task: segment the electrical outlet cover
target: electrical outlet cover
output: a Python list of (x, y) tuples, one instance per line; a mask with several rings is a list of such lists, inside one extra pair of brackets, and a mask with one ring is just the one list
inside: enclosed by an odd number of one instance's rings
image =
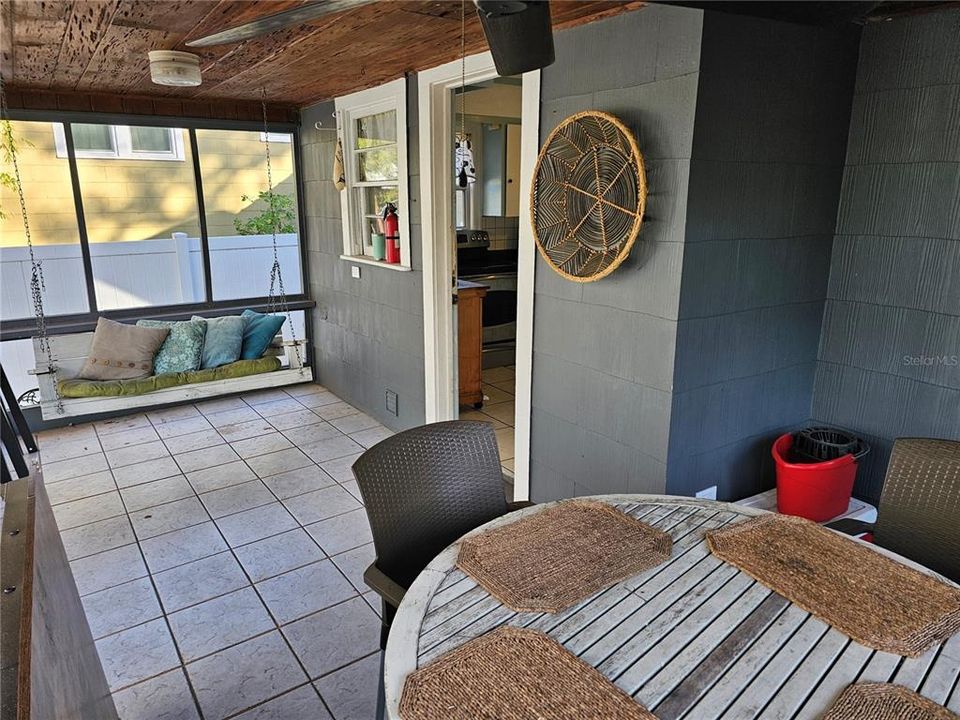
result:
[(398, 397), (396, 392), (386, 389), (385, 398), (386, 411), (396, 416), (398, 415)]
[(361, 278), (361, 268), (354, 264), (351, 268), (351, 274), (352, 278), (357, 279)]

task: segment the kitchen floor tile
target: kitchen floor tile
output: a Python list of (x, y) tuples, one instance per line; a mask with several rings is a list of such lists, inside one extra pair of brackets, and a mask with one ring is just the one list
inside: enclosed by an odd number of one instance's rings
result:
[(113, 698), (120, 720), (199, 720), (199, 714), (182, 669), (179, 668), (134, 685), (113, 694)]
[(301, 407), (301, 408), (293, 412), (271, 416), (268, 421), (272, 425), (278, 430), (284, 430), (303, 427), (304, 426), (323, 422), (322, 418), (310, 410)]
[(124, 509), (119, 492), (114, 491), (53, 506), (53, 514), (60, 532), (66, 530), (108, 518), (124, 514)]
[(352, 466), (361, 453), (360, 451), (338, 458), (320, 463), (320, 467), (335, 480), (341, 483), (354, 480), (354, 476), (352, 470)]
[(156, 573), (229, 549), (215, 525), (208, 520), (199, 524), (152, 537), (141, 542), (141, 546), (146, 562), (152, 573)]
[(155, 427), (159, 425), (195, 417), (200, 414), (196, 407), (192, 405), (182, 405), (159, 410), (147, 413), (148, 417)]
[[(100, 421), (93, 423), (96, 433), (99, 437), (103, 437), (109, 434), (145, 427), (151, 427), (151, 424), (146, 414), (138, 414), (118, 417)], [(78, 427), (91, 427), (89, 426), (75, 426)]]
[(199, 524), (208, 521), (210, 518), (197, 497), (191, 497), (138, 511), (129, 515), (138, 538), (142, 541), (159, 535)]
[(275, 501), (275, 497), (259, 479), (202, 494), (200, 498), (210, 515), (215, 519), (246, 510)]
[(48, 441), (38, 438), (38, 446), (40, 450), (42, 460), (49, 463), (67, 460), (102, 452), (102, 447), (95, 434), (88, 437), (83, 436), (73, 439), (66, 439), (58, 441)]
[(274, 628), (274, 623), (253, 587), (246, 587), (170, 614), (168, 618), (176, 642), (185, 661), (189, 662), (265, 632)]
[(302, 684), (306, 679), (302, 670), (278, 631), (252, 639), (187, 665), (187, 672), (198, 698), (205, 720), (220, 720), (240, 711), (251, 707)]
[(240, 459), (234, 450), (227, 444), (223, 444), (196, 450), (176, 455), (174, 459), (185, 474), (233, 462)]
[[(378, 650), (381, 624), (380, 620), (365, 601), (357, 595), (351, 599), (323, 610), (285, 626), (283, 632), (312, 679), (326, 674)], [(327, 642), (317, 643), (316, 638), (325, 638)]]
[(325, 420), (330, 421), (334, 419), (361, 412), (356, 408), (346, 402), (338, 401), (331, 403), (316, 407), (312, 407), (312, 411)]
[(333, 555), (373, 542), (372, 534), (365, 509), (361, 508), (309, 525), (305, 529), (317, 542), (327, 555)]
[(119, 488), (129, 487), (181, 474), (181, 470), (172, 457), (166, 456), (152, 460), (114, 469), (113, 474)]
[(164, 443), (171, 454), (176, 455), (224, 444), (225, 441), (217, 430), (210, 428), (211, 429), (202, 430), (183, 435), (165, 438)]
[(376, 554), (372, 543), (330, 557), (359, 592), (365, 592), (370, 589), (363, 580), (363, 573), (376, 558)]
[(231, 552), (221, 552), (164, 571), (155, 573), (153, 577), (164, 609), (168, 614), (247, 586), (250, 584), (241, 567)]
[(248, 574), (255, 583), (273, 576), (279, 575), (285, 572), (324, 559), (324, 554), (304, 530), (298, 529), (236, 548), (234, 552)]
[(381, 670), (380, 653), (376, 653), (317, 680), (314, 684), (338, 720), (349, 720), (363, 718), (376, 718), (377, 695)]
[(318, 422), (304, 426), (285, 430), (284, 435), (299, 447), (303, 447), (336, 437), (342, 437), (342, 433), (328, 423), (317, 418)]
[(327, 711), (314, 687), (308, 684), (300, 687), (254, 708), (234, 718), (236, 720), (333, 720)]
[(236, 547), (296, 528), (297, 522), (280, 502), (272, 502), (255, 508), (222, 517), (216, 520), (216, 524), (231, 547)]
[(297, 448), (292, 448), (248, 459), (247, 463), (259, 477), (266, 477), (302, 467), (306, 467), (312, 464), (311, 460), (307, 457)]
[(188, 418), (164, 423), (157, 426), (157, 432), (162, 439), (169, 439), (201, 432), (209, 431), (212, 427), (208, 421), (201, 415), (198, 414)]
[(356, 595), (356, 591), (332, 562), (328, 560), (323, 560), (261, 582), (256, 587), (278, 624), (285, 624), (346, 600)]
[(364, 448), (346, 436), (341, 436), (328, 439), (301, 448), (312, 460), (320, 464), (352, 454), (361, 452)]
[(105, 456), (101, 452), (71, 459), (51, 462), (47, 462), (44, 457), (42, 442), (39, 447), (44, 479), (47, 484), (99, 472), (109, 469)]
[(122, 448), (159, 440), (159, 436), (153, 427), (146, 426), (108, 434), (99, 439), (104, 451), (108, 452)]
[(114, 690), (125, 687), (180, 666), (180, 660), (166, 624), (163, 619), (157, 619), (103, 638), (95, 642), (110, 689)]
[(90, 474), (53, 483), (45, 484), (47, 493), (52, 506), (97, 495), (116, 490), (117, 486), (110, 471), (102, 471), (102, 472)]
[(136, 538), (127, 515), (121, 515), (60, 532), (68, 561), (98, 553), (136, 542)]
[(136, 545), (126, 545), (72, 561), (70, 565), (78, 591), (81, 596), (95, 592), (146, 576), (148, 573), (139, 549)]
[(149, 577), (144, 577), (87, 595), (81, 599), (94, 640), (162, 616), (161, 608)]
[(345, 434), (349, 434), (368, 429), (377, 426), (381, 424), (374, 418), (362, 412), (331, 420), (330, 424)]
[(187, 473), (187, 478), (198, 494), (204, 493), (243, 483), (256, 479), (256, 475), (242, 460), (201, 470)]
[(378, 426), (357, 432), (350, 435), (353, 440), (364, 448), (369, 448), (375, 445), (385, 439), (392, 436), (394, 432), (383, 426), (379, 425)]
[(221, 412), (206, 415), (207, 420), (216, 428), (221, 428), (242, 423), (261, 420), (261, 416), (254, 410), (248, 406), (243, 406)]
[(120, 448), (106, 452), (107, 461), (113, 469), (155, 459), (169, 455), (165, 445), (159, 439), (151, 442)]
[(287, 508), (301, 525), (307, 525), (360, 507), (360, 503), (343, 488), (337, 484), (283, 501)]
[(127, 511), (131, 513), (160, 504), (193, 496), (195, 493), (192, 487), (182, 475), (172, 477), (122, 489), (120, 493)]
[(258, 435), (275, 432), (275, 428), (268, 422), (264, 419), (257, 416), (256, 419), (223, 426), (218, 428), (219, 433), (226, 441), (231, 442), (257, 436)]
[(279, 432), (275, 432), (237, 441), (232, 442), (231, 446), (240, 457), (246, 459), (286, 449), (292, 447), (292, 443)]
[(311, 463), (311, 465), (262, 478), (264, 484), (281, 500), (299, 495), (336, 484), (333, 479), (317, 466)]

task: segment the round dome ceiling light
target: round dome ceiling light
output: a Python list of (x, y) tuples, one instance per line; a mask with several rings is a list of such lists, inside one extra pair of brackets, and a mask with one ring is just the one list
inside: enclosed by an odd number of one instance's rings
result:
[(200, 59), (198, 55), (186, 52), (163, 50), (149, 51), (150, 70), (151, 80), (156, 84), (167, 86), (192, 87), (201, 85), (201, 74), (199, 64)]

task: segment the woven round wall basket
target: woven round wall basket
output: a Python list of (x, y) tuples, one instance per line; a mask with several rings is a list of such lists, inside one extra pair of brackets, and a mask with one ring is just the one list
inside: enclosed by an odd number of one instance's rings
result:
[(631, 131), (613, 115), (596, 111), (589, 111), (573, 115), (562, 122), (549, 136), (539, 155), (535, 170), (531, 198), (532, 224), (537, 247), (548, 264), (563, 277), (576, 282), (593, 282), (610, 274), (627, 258), (639, 232), (644, 212), (647, 189), (643, 158)]

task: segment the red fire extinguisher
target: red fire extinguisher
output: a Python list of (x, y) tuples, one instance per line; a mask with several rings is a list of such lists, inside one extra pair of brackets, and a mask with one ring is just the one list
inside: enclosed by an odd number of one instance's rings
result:
[(400, 249), (399, 222), (396, 207), (392, 204), (387, 204), (384, 209), (383, 214), (383, 222), (385, 238), (386, 262), (392, 264), (400, 264)]

